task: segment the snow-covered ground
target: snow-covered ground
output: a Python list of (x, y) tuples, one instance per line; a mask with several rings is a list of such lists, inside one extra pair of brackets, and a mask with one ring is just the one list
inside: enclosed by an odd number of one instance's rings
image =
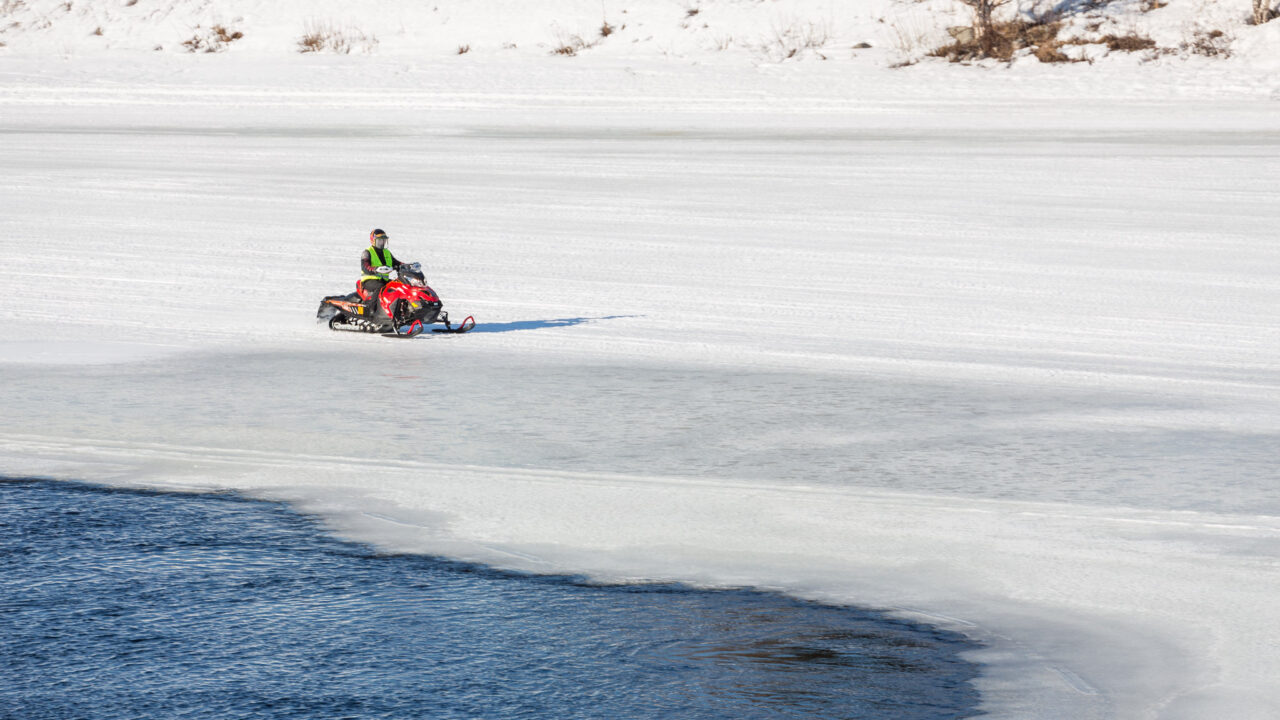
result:
[[(1273, 68), (1277, 23), (1254, 29), (1214, 2), (1199, 17), (1235, 22), (1233, 58), (1110, 56), (1089, 65), (954, 66), (938, 59), (892, 70), (910, 49), (875, 30), (947, 3), (769, 3), (770, 18), (745, 3), (602, 3), (435, 3), (451, 31), (425, 30), (428, 10), (272, 3), (201, 3), (75, 3), (67, 14), (38, 1), (0, 4), (24, 25), (0, 36), (0, 277), (11, 297), (0, 310), (0, 473), (193, 488), (233, 488), (296, 502), (357, 539), (519, 569), (777, 588), (810, 598), (893, 608), (987, 641), (984, 702), (997, 718), (1272, 718), (1280, 716), (1280, 472), (1280, 205), (1280, 85)], [(319, 297), (350, 290), (369, 229), (386, 228), (398, 257), (421, 260), (454, 315), (476, 314), (474, 333), (399, 341), (329, 331), (312, 323)], [(754, 42), (695, 44), (692, 35), (764, 33), (782, 12), (797, 26), (825, 21), (845, 54), (826, 63), (810, 51), (780, 63)], [(294, 54), (302, 18), (377, 35), (372, 52)], [(571, 58), (551, 55), (556, 27), (532, 19), (531, 4), (559, 18), (566, 37), (627, 11), (627, 28)], [(238, 19), (244, 36), (222, 54), (187, 54), (178, 43), (191, 28)], [(1133, 25), (1189, 8), (1178, 0), (1162, 10), (1116, 16)]]
[[(467, 55), (473, 60), (543, 57), (558, 52), (563, 58), (652, 59), (698, 62), (824, 62), (883, 65), (917, 62), (953, 38), (950, 30), (972, 23), (971, 11), (958, 0), (501, 0), (435, 0), (418, 4), (380, 0), (55, 0), (0, 0), (0, 54), (79, 55), (109, 52), (143, 55), (221, 52), (239, 56), (278, 57), (300, 52), (442, 59)], [(1250, 26), (1252, 0), (1018, 0), (997, 9), (996, 21), (1020, 19), (1058, 25), (1063, 55), (1110, 65), (1120, 61), (1166, 64), (1231, 56), (1235, 64), (1273, 71), (1280, 67), (1275, 46), (1280, 39), (1280, 25)], [(1148, 38), (1153, 46), (1136, 53), (1118, 51), (1107, 36)]]

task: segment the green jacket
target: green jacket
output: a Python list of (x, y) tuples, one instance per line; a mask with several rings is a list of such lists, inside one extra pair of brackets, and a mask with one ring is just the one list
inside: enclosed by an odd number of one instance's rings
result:
[(362, 255), (361, 265), (363, 274), (360, 280), (378, 280), (386, 282), (390, 280), (390, 276), (386, 274), (380, 274), (375, 269), (381, 266), (394, 267), (398, 264), (389, 249), (385, 248), (381, 250), (371, 246)]

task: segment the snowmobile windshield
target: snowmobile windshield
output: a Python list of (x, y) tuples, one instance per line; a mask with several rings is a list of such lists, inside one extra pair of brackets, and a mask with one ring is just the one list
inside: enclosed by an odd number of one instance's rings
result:
[(419, 262), (400, 268), (399, 275), (401, 281), (414, 286), (421, 287), (425, 286), (425, 275), (421, 272)]

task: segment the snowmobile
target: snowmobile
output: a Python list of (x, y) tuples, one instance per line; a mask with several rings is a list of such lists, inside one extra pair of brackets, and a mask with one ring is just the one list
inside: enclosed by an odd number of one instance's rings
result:
[(439, 297), (426, 283), (419, 263), (377, 268), (378, 273), (389, 274), (394, 271), (398, 276), (384, 286), (371, 314), (366, 303), (370, 297), (359, 281), (355, 292), (344, 295), (327, 296), (322, 300), (317, 313), (317, 322), (327, 322), (331, 330), (367, 332), (396, 337), (413, 337), (423, 332), (426, 326), (436, 323), (443, 323), (445, 327), (431, 329), (437, 333), (464, 333), (475, 327), (474, 317), (469, 316), (456, 326), (451, 323)]

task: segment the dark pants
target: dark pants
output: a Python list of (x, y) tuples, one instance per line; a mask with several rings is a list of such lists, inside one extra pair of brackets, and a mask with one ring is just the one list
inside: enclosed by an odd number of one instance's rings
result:
[(370, 298), (364, 302), (366, 309), (366, 318), (371, 317), (377, 312), (380, 293), (388, 282), (381, 280), (362, 280), (361, 285)]

